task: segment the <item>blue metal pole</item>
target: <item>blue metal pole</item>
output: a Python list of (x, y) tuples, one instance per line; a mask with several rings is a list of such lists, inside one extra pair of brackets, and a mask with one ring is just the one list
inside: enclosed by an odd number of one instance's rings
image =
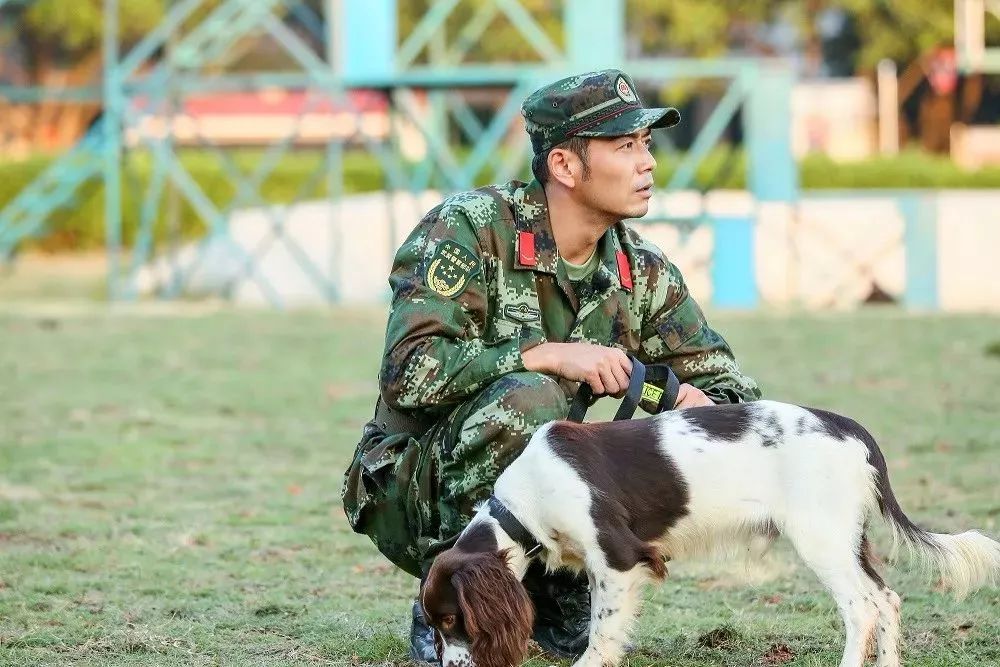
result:
[(913, 194), (900, 197), (899, 206), (904, 218), (904, 237), (906, 281), (904, 296), (904, 302), (907, 307), (919, 309), (935, 310), (939, 307), (937, 237), (937, 212), (935, 202), (925, 196)]
[(568, 61), (574, 71), (583, 71), (617, 67), (621, 67), (625, 58), (625, 0), (572, 0), (565, 3), (564, 15), (565, 37), (567, 45)]
[(711, 275), (713, 285), (712, 302), (714, 306), (725, 308), (755, 308), (758, 304), (758, 293), (756, 285), (754, 265), (754, 222), (752, 217), (717, 217), (712, 220), (714, 235), (714, 248)]
[(335, 66), (341, 74), (360, 77), (392, 75), (395, 71), (397, 28), (397, 9), (396, 0), (342, 0), (339, 19), (341, 24), (337, 34), (336, 57)]
[(747, 147), (748, 185), (756, 201), (795, 202), (798, 196), (798, 175), (791, 144), (791, 95), (794, 82), (794, 74), (788, 64), (780, 61), (762, 63), (757, 69), (756, 77), (749, 67), (741, 78), (752, 79), (745, 84), (749, 97), (745, 107), (744, 124)]
[(118, 292), (118, 260), (121, 242), (121, 134), (122, 92), (119, 80), (119, 51), (118, 0), (104, 0), (103, 52), (104, 62), (104, 108), (103, 129), (105, 134), (103, 145), (105, 231), (108, 268), (108, 297), (114, 299)]
[[(781, 60), (756, 65), (744, 64), (733, 86), (741, 84), (748, 97), (744, 107), (744, 131), (747, 154), (748, 185), (756, 203), (777, 202), (792, 206), (798, 197), (798, 176), (791, 145), (791, 94), (795, 76), (790, 66)], [(748, 217), (715, 220), (715, 249), (713, 261), (713, 302), (720, 306), (755, 307), (758, 301), (754, 263), (754, 218)]]

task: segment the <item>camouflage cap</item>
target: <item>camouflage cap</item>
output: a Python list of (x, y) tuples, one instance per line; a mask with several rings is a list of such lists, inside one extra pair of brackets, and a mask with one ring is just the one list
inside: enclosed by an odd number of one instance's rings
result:
[(595, 137), (605, 136), (609, 137), (627, 135), (645, 128), (653, 129), (671, 127), (679, 122), (680, 114), (676, 108), (644, 108), (631, 78), (619, 70), (610, 69), (569, 77), (543, 87), (527, 97), (521, 109), (535, 154), (539, 154), (574, 136)]

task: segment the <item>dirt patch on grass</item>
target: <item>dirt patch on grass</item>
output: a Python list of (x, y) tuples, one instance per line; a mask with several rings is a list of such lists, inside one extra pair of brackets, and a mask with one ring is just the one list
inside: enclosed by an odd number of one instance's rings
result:
[(37, 535), (18, 531), (10, 532), (0, 531), (0, 547), (5, 546), (27, 546), (34, 547), (51, 548), (59, 545), (61, 541), (51, 536)]
[(742, 636), (736, 629), (729, 625), (725, 625), (714, 629), (702, 635), (698, 639), (698, 645), (706, 648), (721, 649), (728, 649), (735, 648), (738, 643), (742, 640)]
[(795, 658), (795, 653), (785, 644), (781, 643), (773, 645), (763, 657), (761, 662), (765, 665), (779, 665), (789, 662)]
[(29, 486), (19, 485), (11, 485), (0, 482), (0, 500), (14, 501), (37, 500), (42, 498), (41, 492), (34, 488)]
[(253, 615), (257, 617), (264, 617), (281, 616), (285, 617), (292, 616), (297, 616), (303, 613), (301, 609), (292, 607), (287, 605), (275, 604), (265, 604), (253, 610)]
[(158, 634), (146, 627), (139, 626), (127, 628), (119, 632), (91, 639), (81, 644), (70, 647), (66, 647), (65, 652), (78, 656), (90, 654), (103, 655), (142, 654), (161, 654), (178, 651), (189, 654), (194, 654), (194, 645), (189, 641), (185, 639)]

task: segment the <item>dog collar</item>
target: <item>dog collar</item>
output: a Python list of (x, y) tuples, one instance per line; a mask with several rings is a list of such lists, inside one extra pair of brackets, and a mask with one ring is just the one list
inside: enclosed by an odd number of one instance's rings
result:
[(520, 546), (525, 550), (525, 556), (530, 559), (539, 553), (543, 547), (524, 526), (496, 496), (491, 495), (488, 501), (490, 513), (498, 522), (501, 528)]

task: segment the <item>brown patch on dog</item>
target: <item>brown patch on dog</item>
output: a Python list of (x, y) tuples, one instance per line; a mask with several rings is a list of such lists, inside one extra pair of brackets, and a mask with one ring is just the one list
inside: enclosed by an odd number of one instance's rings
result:
[(591, 514), (598, 531), (598, 541), (612, 569), (627, 571), (643, 563), (657, 579), (667, 576), (662, 554), (654, 544), (687, 512), (688, 494), (687, 485), (674, 463), (658, 449), (653, 419), (584, 424), (560, 422), (550, 427), (549, 440), (555, 454), (571, 465), (592, 490)]

